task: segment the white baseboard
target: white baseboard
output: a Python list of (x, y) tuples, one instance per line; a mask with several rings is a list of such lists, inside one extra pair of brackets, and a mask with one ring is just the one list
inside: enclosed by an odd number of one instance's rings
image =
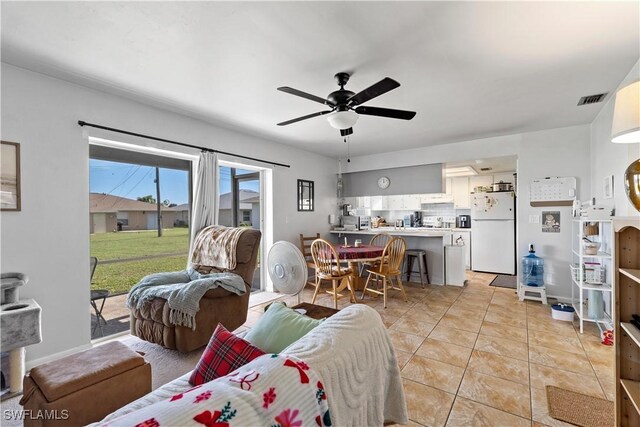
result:
[(572, 303), (572, 299), (569, 297), (559, 296), (551, 295), (547, 295), (547, 298), (553, 298), (562, 303), (570, 304)]
[(39, 365), (59, 359), (93, 347), (92, 343), (88, 343), (83, 345), (50, 355), (37, 359), (26, 361), (25, 365), (26, 365), (25, 369), (28, 371), (34, 367)]

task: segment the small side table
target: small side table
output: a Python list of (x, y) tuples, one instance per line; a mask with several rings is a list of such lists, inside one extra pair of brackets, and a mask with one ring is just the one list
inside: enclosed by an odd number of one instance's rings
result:
[(320, 319), (327, 318), (339, 312), (339, 310), (323, 306), (303, 302), (290, 308), (294, 309), (302, 309), (306, 310), (305, 315), (311, 318), (316, 319)]
[[(106, 299), (111, 293), (107, 290), (91, 290), (90, 299), (90, 303), (94, 310), (97, 319), (96, 324), (93, 329), (92, 334), (95, 333), (96, 328), (99, 328), (102, 336), (104, 335), (102, 327), (101, 320), (103, 321), (105, 326), (108, 324), (102, 313)], [(99, 308), (96, 302), (101, 299), (102, 301)]]

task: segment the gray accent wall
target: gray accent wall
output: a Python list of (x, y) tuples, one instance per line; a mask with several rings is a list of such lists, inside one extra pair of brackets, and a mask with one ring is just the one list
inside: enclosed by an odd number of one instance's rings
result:
[[(445, 193), (445, 182), (443, 178), (443, 163), (432, 164), (384, 169), (347, 173), (343, 173), (342, 177), (343, 181), (344, 197), (352, 197), (386, 195), (420, 194), (437, 193)], [(383, 176), (390, 178), (390, 184), (388, 188), (384, 189), (380, 189), (377, 184), (378, 179)]]

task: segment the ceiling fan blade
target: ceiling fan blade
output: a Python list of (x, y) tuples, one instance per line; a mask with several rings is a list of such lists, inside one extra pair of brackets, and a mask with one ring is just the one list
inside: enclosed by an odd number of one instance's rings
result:
[(283, 122), (276, 124), (279, 126), (284, 126), (297, 122), (311, 118), (318, 116), (324, 115), (329, 113), (332, 111), (321, 111), (323, 112), (318, 112), (303, 116), (296, 118)]
[(317, 102), (322, 104), (334, 106), (331, 102), (325, 99), (290, 87), (278, 87), (277, 90), (297, 96)]
[(362, 104), (372, 99), (396, 88), (400, 86), (399, 82), (387, 77), (377, 83), (376, 83), (364, 90), (354, 95), (347, 100), (348, 105), (353, 106)]
[(410, 111), (393, 109), (374, 107), (364, 106), (360, 106), (355, 109), (356, 113), (366, 115), (378, 116), (392, 118), (396, 119), (411, 120), (416, 114), (416, 112)]

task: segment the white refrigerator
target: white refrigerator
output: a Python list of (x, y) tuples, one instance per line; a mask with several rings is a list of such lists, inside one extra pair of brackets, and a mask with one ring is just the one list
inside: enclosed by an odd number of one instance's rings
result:
[(476, 193), (471, 195), (471, 269), (477, 271), (512, 275), (516, 273), (515, 244), (515, 196), (513, 192), (491, 192), (487, 193)]

